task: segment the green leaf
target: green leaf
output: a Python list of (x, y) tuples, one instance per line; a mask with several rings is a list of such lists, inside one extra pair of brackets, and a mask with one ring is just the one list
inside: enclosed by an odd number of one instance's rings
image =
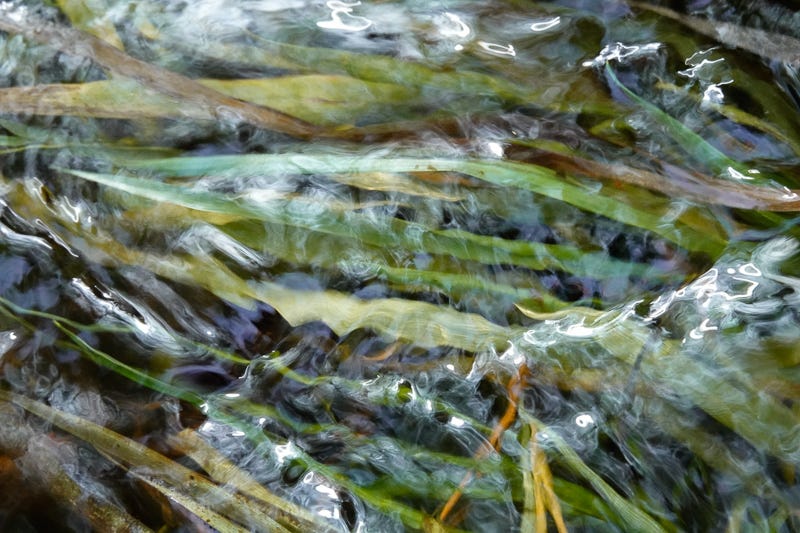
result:
[[(177, 496), (188, 509), (202, 518), (214, 519), (225, 531), (239, 531), (238, 527), (228, 524), (229, 520), (235, 520), (249, 529), (256, 528), (261, 531), (286, 530), (264, 511), (263, 502), (258, 504), (244, 497), (216, 485), (201, 475), (171, 460), (157, 452), (131, 439), (77, 416), (55, 409), (44, 404), (17, 394), (0, 390), (0, 400), (11, 402), (38, 416), (91, 445), (104, 455), (131, 469), (131, 473), (141, 478), (170, 497)], [(213, 502), (210, 514), (206, 502)]]
[(800, 424), (800, 417), (772, 396), (748, 388), (745, 384), (727, 378), (716, 369), (684, 352), (680, 341), (664, 338), (631, 315), (630, 308), (600, 313), (575, 307), (573, 313), (548, 326), (567, 332), (573, 326), (586, 333), (576, 337), (564, 334), (554, 351), (567, 362), (573, 358), (568, 341), (584, 343), (589, 339), (612, 356), (632, 366), (638, 365), (640, 372), (656, 391), (663, 387), (679, 397), (689, 400), (721, 423), (736, 432), (759, 449), (794, 465), (800, 465), (800, 432), (796, 431)]
[[(423, 225), (385, 216), (380, 220), (355, 212), (341, 213), (331, 209), (324, 202), (299, 199), (284, 199), (279, 196), (268, 202), (254, 204), (213, 193), (147, 179), (63, 169), (67, 173), (123, 191), (157, 201), (170, 203), (198, 210), (265, 221), (270, 223), (286, 225), (357, 240), (364, 243), (389, 249), (400, 249), (410, 253), (423, 252), (446, 255), (490, 265), (506, 263), (536, 269), (553, 268), (602, 277), (624, 275), (642, 270), (643, 266), (612, 260), (600, 254), (586, 253), (572, 247), (523, 241), (514, 241), (493, 237), (476, 235), (462, 230), (432, 230)], [(386, 165), (411, 170), (424, 169), (426, 161), (406, 160), (388, 160)], [(594, 196), (593, 206), (602, 203)], [(433, 161), (444, 166), (448, 166), (442, 161)], [(584, 193), (587, 201), (591, 195)]]
[(631, 531), (661, 533), (667, 531), (650, 516), (629, 502), (617, 492), (589, 467), (556, 431), (551, 430), (543, 423), (520, 408), (520, 418), (531, 424), (535, 425), (538, 430), (547, 440), (548, 445), (552, 446), (559, 454), (558, 458), (572, 471), (586, 480), (611, 508), (615, 511), (622, 521)]
[(605, 71), (610, 80), (627, 96), (646, 111), (663, 126), (669, 135), (694, 159), (699, 163), (704, 164), (719, 176), (730, 176), (730, 171), (748, 172), (736, 162), (715, 148), (703, 138), (663, 111), (656, 106), (648, 102), (623, 85), (619, 80), (610, 65), (606, 64)]
[(108, 17), (110, 7), (105, 0), (56, 0), (57, 5), (72, 23), (76, 27), (92, 34), (116, 48), (123, 50), (124, 46), (113, 24)]
[[(671, 202), (666, 201), (660, 206), (650, 206), (646, 209), (624, 203), (612, 197), (603, 189), (600, 193), (587, 187), (576, 185), (565, 179), (552, 170), (538, 165), (498, 160), (426, 158), (378, 158), (316, 154), (273, 154), (154, 159), (143, 161), (119, 161), (126, 166), (152, 170), (173, 176), (193, 176), (220, 173), (230, 176), (270, 173), (274, 175), (287, 174), (315, 174), (381, 172), (459, 172), (502, 187), (515, 187), (563, 201), (590, 212), (656, 233), (691, 251), (704, 251), (713, 255), (719, 254), (726, 245), (726, 238), (718, 233), (710, 232), (708, 226), (702, 227), (683, 226), (680, 216), (670, 224), (664, 224), (665, 215), (672, 209)], [(104, 181), (114, 182), (110, 177)]]
[[(415, 97), (414, 91), (398, 86), (362, 81), (342, 76), (303, 75), (256, 79), (230, 80), (197, 80), (203, 85), (231, 97), (274, 109), (314, 124), (325, 126), (355, 123), (383, 108), (384, 113), (393, 110), (395, 106), (412, 104)], [(37, 85), (30, 87), (12, 87), (0, 89), (0, 110), (9, 113), (22, 112), (41, 115), (71, 115), (87, 117), (129, 119), (164, 118), (203, 120), (216, 120), (217, 116), (212, 108), (205, 106), (184, 106), (181, 98), (155, 91), (130, 80), (114, 79), (74, 84)]]

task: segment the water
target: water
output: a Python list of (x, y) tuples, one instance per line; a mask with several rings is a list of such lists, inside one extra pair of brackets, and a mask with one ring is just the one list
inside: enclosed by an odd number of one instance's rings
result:
[(350, 531), (462, 530), (477, 531), (792, 531), (798, 528), (798, 342), (800, 123), (800, 36), (795, 13), (778, 3), (694, 3), (681, 13), (636, 3), (193, 1), (0, 2), (0, 102), (3, 152), (0, 170), (0, 528), (11, 531), (272, 529)]

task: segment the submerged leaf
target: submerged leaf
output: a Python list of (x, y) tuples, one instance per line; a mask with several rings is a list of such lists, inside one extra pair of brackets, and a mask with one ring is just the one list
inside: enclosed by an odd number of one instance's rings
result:
[(782, 62), (796, 66), (800, 66), (800, 41), (790, 36), (715, 20), (710, 20), (684, 15), (665, 7), (641, 2), (633, 1), (629, 3), (640, 9), (651, 11), (665, 17), (676, 21), (727, 46), (740, 48), (769, 60)]
[(119, 161), (125, 166), (153, 170), (173, 176), (194, 176), (218, 173), (235, 174), (289, 174), (296, 173), (311, 174), (381, 172), (459, 172), (498, 186), (520, 188), (563, 201), (590, 212), (603, 215), (627, 224), (654, 232), (692, 251), (704, 251), (715, 255), (722, 251), (727, 237), (707, 226), (693, 228), (688, 221), (684, 227), (680, 216), (671, 225), (664, 224), (664, 214), (672, 208), (668, 201), (659, 206), (660, 212), (653, 205), (647, 209), (620, 201), (601, 190), (600, 194), (567, 181), (551, 169), (538, 165), (499, 160), (428, 158), (372, 158), (318, 154), (264, 154), (158, 159), (143, 161)]
[[(353, 212), (341, 214), (337, 209), (330, 209), (326, 202), (308, 202), (302, 199), (284, 199), (285, 195), (280, 193), (268, 202), (257, 204), (237, 200), (224, 195), (146, 179), (64, 169), (67, 173), (133, 194), (158, 201), (167, 202), (193, 209), (259, 220), (357, 240), (362, 243), (387, 248), (395, 248), (412, 253), (424, 252), (447, 255), (490, 265), (506, 263), (536, 269), (553, 268), (598, 276), (617, 276), (642, 270), (643, 266), (614, 260), (599, 254), (589, 254), (568, 246), (510, 240), (474, 234), (463, 230), (433, 230), (422, 225), (390, 216), (377, 223), (374, 217)], [(387, 160), (387, 166), (392, 169), (401, 168), (419, 170), (426, 164), (426, 160)], [(432, 164), (456, 167), (459, 162), (433, 160)], [(580, 192), (588, 200), (589, 194)], [(602, 203), (595, 198), (594, 204)]]
[(45, 23), (29, 16), (23, 26), (9, 14), (0, 14), (0, 30), (22, 35), (27, 38), (57, 47), (63, 51), (80, 56), (89, 56), (115, 74), (135, 80), (147, 88), (171, 97), (179, 98), (184, 106), (198, 109), (210, 114), (218, 120), (234, 118), (273, 130), (307, 138), (316, 132), (316, 127), (268, 108), (254, 105), (226, 96), (191, 79), (176, 73), (134, 58), (95, 37), (73, 29)]
[[(491, 322), (478, 315), (458, 312), (449, 307), (396, 298), (365, 300), (335, 291), (306, 291), (289, 289), (273, 283), (263, 282), (245, 283), (220, 264), (189, 261), (179, 267), (186, 272), (179, 278), (202, 286), (222, 296), (236, 294), (240, 298), (247, 297), (267, 303), (274, 308), (293, 326), (320, 320), (340, 336), (359, 329), (373, 330), (391, 339), (399, 339), (424, 347), (451, 346), (470, 351), (477, 351), (491, 347), (504, 345), (509, 337), (509, 330)], [(161, 263), (162, 275), (178, 276), (175, 268), (167, 268), (168, 263), (154, 258), (156, 263)]]
[(279, 518), (283, 523), (287, 523), (301, 531), (335, 532), (336, 529), (321, 521), (309, 511), (301, 507), (283, 499), (271, 492), (238, 467), (205, 441), (195, 432), (187, 428), (170, 438), (170, 444), (194, 460), (217, 482), (226, 486), (235, 487), (237, 491), (260, 501), (272, 509), (281, 510)]
[(672, 196), (683, 197), (700, 203), (738, 208), (778, 211), (800, 211), (800, 191), (751, 185), (740, 181), (725, 181), (708, 177), (696, 172), (691, 172), (673, 167), (671, 175), (665, 175), (619, 163), (605, 163), (572, 154), (565, 151), (557, 154), (548, 153), (547, 161), (556, 168), (566, 172), (579, 172), (595, 179), (607, 179), (632, 184)]
[[(11, 402), (52, 423), (56, 426), (93, 446), (101, 453), (130, 469), (132, 474), (143, 479), (168, 495), (181, 497), (181, 503), (198, 516), (223, 520), (220, 525), (229, 529), (228, 521), (232, 519), (249, 528), (253, 527), (266, 531), (285, 529), (266, 513), (263, 506), (216, 485), (201, 475), (171, 460), (157, 452), (131, 439), (72, 414), (59, 410), (17, 394), (0, 390), (0, 400)], [(206, 513), (207, 505), (200, 502), (213, 502), (212, 513)]]
[(558, 453), (560, 461), (569, 469), (586, 480), (605, 501), (608, 505), (614, 509), (624, 524), (633, 531), (660, 533), (665, 532), (664, 528), (645, 512), (629, 502), (608, 484), (587, 465), (560, 435), (555, 431), (551, 430), (543, 423), (521, 408), (520, 413), (521, 419), (534, 426), (537, 430)]
[(606, 63), (605, 70), (606, 74), (616, 87), (622, 90), (624, 94), (644, 109), (665, 128), (668, 134), (694, 159), (699, 163), (706, 165), (720, 176), (729, 175), (730, 169), (738, 172), (739, 164), (714, 147), (706, 140), (660, 109), (637, 95), (620, 82), (610, 65)]
[(105, 0), (56, 0), (57, 5), (70, 20), (74, 26), (96, 36), (118, 49), (123, 50), (124, 46), (112, 22), (108, 19), (109, 5)]
[[(375, 112), (376, 107), (390, 105), (407, 104), (413, 97), (413, 93), (403, 88), (384, 84), (365, 82), (342, 76), (327, 76), (310, 75), (238, 80), (196, 80), (202, 85), (213, 89), (224, 95), (271, 108), (320, 126), (358, 122), (361, 115)], [(38, 85), (27, 87), (12, 87), (0, 89), (0, 111), (11, 113), (25, 113), (45, 115), (71, 115), (104, 118), (139, 119), (152, 118), (176, 118), (199, 120), (218, 120), (217, 112), (209, 106), (189, 106), (178, 96), (157, 91), (127, 79), (114, 79), (76, 84)]]
[[(129, 514), (115, 502), (108, 499), (104, 493), (106, 488), (98, 481), (94, 480), (78, 471), (74, 464), (64, 464), (65, 444), (50, 436), (42, 434), (28, 440), (25, 454), (16, 460), (28, 482), (34, 482), (48, 493), (53, 500), (65, 507), (70, 508), (85, 519), (85, 525), (96, 531), (106, 531), (110, 533), (150, 533), (151, 529)], [(1, 401), (6, 402), (5, 398), (0, 394)]]

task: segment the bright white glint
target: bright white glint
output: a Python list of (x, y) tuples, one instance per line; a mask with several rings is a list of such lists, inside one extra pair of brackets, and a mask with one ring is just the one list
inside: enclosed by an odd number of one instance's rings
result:
[(510, 44), (506, 45), (502, 45), (483, 41), (478, 41), (478, 45), (485, 51), (496, 55), (515, 56), (516, 54), (514, 47)]
[(231, 432), (231, 436), (236, 437), (242, 437), (246, 435), (245, 432), (238, 430), (234, 430), (236, 431)]
[(747, 176), (735, 169), (731, 167), (727, 167), (726, 171), (729, 176), (730, 177), (735, 179), (744, 180), (752, 180), (753, 178), (749, 176)]
[(486, 144), (490, 153), (494, 156), (500, 158), (504, 157), (504, 150), (501, 144), (496, 142), (490, 142)]
[(594, 425), (595, 422), (593, 417), (589, 414), (584, 413), (579, 415), (575, 419), (575, 423), (578, 427), (582, 428), (586, 428), (590, 426)]
[(661, 47), (661, 43), (655, 42), (642, 45), (634, 45), (628, 46), (619, 42), (606, 45), (601, 51), (598, 56), (589, 61), (585, 61), (581, 66), (588, 67), (602, 66), (612, 60), (621, 60), (625, 58), (631, 58), (655, 55)]
[(446, 37), (456, 37), (463, 38), (468, 36), (471, 31), (468, 25), (456, 14), (445, 12), (444, 15), (448, 19), (451, 24), (450, 26), (441, 29), (441, 34)]
[(664, 314), (669, 308), (676, 296), (678, 296), (678, 290), (664, 295), (659, 296), (651, 305), (651, 310), (647, 317), (650, 320), (654, 319)]
[(463, 45), (459, 44), (458, 44), (454, 46), (454, 50), (457, 51), (463, 51), (464, 49)]
[(326, 3), (327, 7), (331, 10), (331, 20), (317, 22), (318, 27), (325, 29), (339, 30), (353, 32), (361, 31), (370, 27), (373, 23), (369, 19), (351, 14), (353, 7), (360, 5), (360, 1), (350, 4), (335, 0)]
[(68, 199), (63, 199), (60, 205), (60, 210), (76, 224), (80, 222), (81, 215), (82, 209), (79, 204), (74, 204)]
[(755, 277), (763, 275), (759, 268), (752, 263), (747, 263), (741, 266), (740, 266), (738, 270), (741, 274)]
[(17, 336), (15, 332), (10, 332), (9, 335), (9, 339), (13, 341), (16, 340), (17, 340)]
[(447, 363), (446, 368), (451, 371), (455, 371), (455, 369), (454, 365), (450, 364), (448, 364)]
[(701, 323), (699, 327), (694, 329), (690, 331), (689, 336), (693, 339), (698, 340), (703, 338), (705, 332), (718, 330), (718, 326), (713, 326), (709, 324), (709, 318), (705, 318)]
[(724, 101), (724, 94), (720, 86), (724, 83), (710, 84), (705, 90), (702, 97), (702, 104), (705, 105), (713, 104), (718, 105), (722, 104)]
[(559, 25), (561, 21), (561, 17), (557, 16), (552, 18), (540, 20), (531, 24), (531, 30), (535, 32), (542, 32), (552, 28)]
[(295, 454), (294, 448), (292, 443), (286, 443), (288, 444), (275, 446), (273, 450), (277, 459), (279, 463), (283, 463), (287, 458), (294, 458)]
[(239, 393), (226, 393), (224, 396), (227, 398), (238, 398), (242, 395)]
[(319, 492), (333, 499), (338, 500), (338, 495), (335, 490), (330, 487), (323, 484), (318, 485), (313, 488), (318, 492)]
[(452, 427), (459, 428), (464, 427), (466, 423), (464, 420), (454, 416), (450, 419), (449, 423)]
[[(703, 59), (700, 62), (693, 64), (692, 68), (680, 71), (678, 71), (678, 74), (688, 77), (693, 78), (697, 78), (700, 70), (705, 69), (707, 70), (709, 66), (710, 66), (721, 62), (725, 60), (721, 58), (713, 60)], [(691, 64), (692, 58), (687, 60), (687, 64)]]

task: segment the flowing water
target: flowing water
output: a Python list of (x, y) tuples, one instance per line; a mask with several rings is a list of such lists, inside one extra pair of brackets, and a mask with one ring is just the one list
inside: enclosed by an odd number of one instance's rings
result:
[(800, 246), (800, 15), (786, 2), (673, 2), (666, 6), (633, 2), (201, 0), (195, 2), (104, 0), (0, 1), (0, 529), (7, 531), (414, 531), (795, 531), (800, 525)]

